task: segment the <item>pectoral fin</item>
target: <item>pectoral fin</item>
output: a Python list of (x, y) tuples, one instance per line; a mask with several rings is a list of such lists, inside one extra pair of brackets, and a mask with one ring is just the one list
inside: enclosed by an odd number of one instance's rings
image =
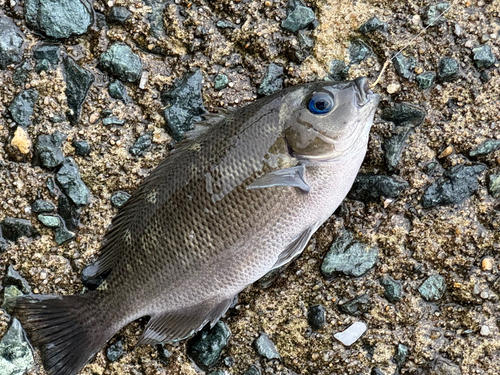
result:
[(247, 186), (247, 189), (258, 189), (277, 186), (285, 186), (296, 187), (302, 190), (303, 192), (308, 193), (311, 189), (305, 180), (305, 166), (301, 164), (293, 167), (271, 172), (257, 179)]
[(278, 259), (273, 267), (275, 269), (291, 261), (292, 259), (303, 251), (312, 235), (313, 235), (320, 225), (322, 223), (317, 223), (312, 226), (308, 228), (303, 232), (290, 244), (287, 247), (279, 256)]

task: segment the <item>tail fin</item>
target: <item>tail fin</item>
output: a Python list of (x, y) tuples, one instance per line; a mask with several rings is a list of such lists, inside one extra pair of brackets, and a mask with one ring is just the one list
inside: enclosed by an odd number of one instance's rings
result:
[(98, 312), (93, 292), (85, 294), (68, 296), (34, 295), (19, 298), (14, 307), (14, 314), (18, 317), (27, 333), (32, 344), (41, 350), (44, 367), (50, 375), (76, 375), (81, 369), (92, 357), (115, 333), (110, 324), (106, 324), (103, 314)]

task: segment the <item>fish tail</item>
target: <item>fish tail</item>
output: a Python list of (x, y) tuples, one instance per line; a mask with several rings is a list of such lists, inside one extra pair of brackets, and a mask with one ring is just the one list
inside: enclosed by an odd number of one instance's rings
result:
[(32, 344), (41, 350), (43, 364), (47, 372), (51, 375), (76, 375), (81, 369), (92, 357), (114, 334), (118, 331), (105, 321), (105, 315), (99, 311), (94, 292), (80, 295), (61, 296), (47, 295), (32, 295), (22, 297), (16, 300), (13, 313), (18, 317)]

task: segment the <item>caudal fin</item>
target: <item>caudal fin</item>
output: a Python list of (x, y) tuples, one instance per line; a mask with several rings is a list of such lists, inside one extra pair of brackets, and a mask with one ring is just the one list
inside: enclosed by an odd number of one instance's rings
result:
[(76, 375), (81, 369), (92, 357), (115, 333), (105, 322), (95, 305), (92, 292), (81, 295), (62, 296), (32, 295), (19, 298), (14, 307), (14, 314), (18, 317), (27, 333), (32, 344), (41, 350), (44, 367), (50, 375)]

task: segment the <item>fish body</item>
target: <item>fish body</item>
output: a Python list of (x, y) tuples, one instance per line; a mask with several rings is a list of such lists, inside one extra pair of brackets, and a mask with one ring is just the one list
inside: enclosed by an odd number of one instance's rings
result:
[(302, 251), (315, 231), (335, 211), (349, 191), (365, 156), (368, 138), (379, 96), (369, 91), (366, 79), (361, 78), (350, 82), (319, 82), (289, 88), (213, 119), (210, 128), (193, 140), (183, 142), (146, 178), (113, 220), (98, 260), (85, 271), (93, 276), (106, 276), (105, 282), (95, 291), (73, 296), (30, 295), (17, 300), (15, 310), (33, 343), (41, 349), (44, 365), (50, 374), (65, 375), (76, 374), (105, 343), (125, 325), (141, 317), (149, 316), (150, 320), (138, 344), (151, 344), (177, 341), (187, 337), (209, 323), (214, 324), (226, 311), (239, 292), (271, 270), (286, 263)]

